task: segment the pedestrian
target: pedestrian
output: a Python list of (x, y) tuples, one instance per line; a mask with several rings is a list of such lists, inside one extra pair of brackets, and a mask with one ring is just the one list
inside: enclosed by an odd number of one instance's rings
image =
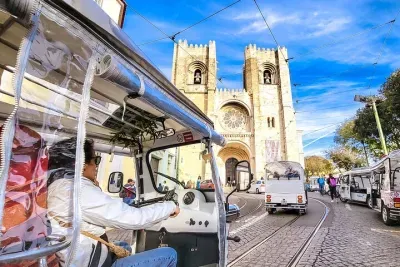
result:
[(163, 190), (164, 192), (169, 191), (169, 188), (166, 182), (166, 181), (163, 182), (164, 186), (163, 184)]
[(331, 196), (331, 202), (334, 202), (335, 197), (336, 198), (336, 202), (338, 203), (338, 199), (336, 197), (336, 184), (337, 186), (336, 178), (334, 178), (332, 174), (329, 174), (329, 176), (327, 180), (327, 184), (328, 183)]
[(322, 195), (324, 192), (325, 183), (325, 179), (323, 177), (319, 177), (317, 181), (319, 186), (319, 190)]
[(193, 184), (192, 180), (189, 180), (186, 185), (187, 190), (188, 189), (192, 189), (193, 188)]
[(158, 191), (162, 192), (163, 191), (163, 187), (161, 183), (159, 183), (158, 188), (157, 186)]
[(229, 175), (227, 178), (227, 182), (226, 186), (232, 187), (231, 186), (231, 179)]
[(123, 202), (129, 205), (131, 205), (136, 197), (136, 192), (135, 181), (132, 179), (128, 179), (128, 183), (124, 185), (123, 189), (124, 193), (123, 198)]
[(196, 184), (196, 189), (200, 189), (201, 180), (201, 176), (198, 176), (198, 178)]

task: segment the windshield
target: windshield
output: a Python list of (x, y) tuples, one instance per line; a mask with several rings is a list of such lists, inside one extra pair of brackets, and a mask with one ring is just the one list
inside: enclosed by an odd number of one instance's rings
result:
[(169, 190), (182, 188), (193, 189), (214, 189), (214, 185), (211, 178), (211, 171), (209, 163), (202, 158), (206, 155), (205, 144), (192, 144), (184, 146), (154, 150), (147, 154), (147, 158), (149, 166), (149, 170), (152, 176), (153, 184), (158, 192), (164, 192)]
[(266, 168), (266, 172), (267, 180), (298, 180), (303, 179), (304, 171), (301, 166), (300, 164), (292, 162), (273, 162), (275, 163), (271, 163), (267, 164)]

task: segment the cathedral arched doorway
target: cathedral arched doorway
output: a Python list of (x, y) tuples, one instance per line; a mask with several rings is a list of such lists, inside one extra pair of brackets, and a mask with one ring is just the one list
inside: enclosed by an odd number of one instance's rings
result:
[(228, 178), (230, 176), (232, 181), (234, 177), (234, 170), (236, 163), (245, 160), (250, 162), (251, 155), (250, 150), (246, 145), (238, 141), (236, 142), (234, 141), (227, 144), (224, 148), (219, 151), (218, 156), (218, 167), (221, 171), (220, 173), (223, 185), (227, 184)]
[(234, 173), (234, 169), (236, 165), (239, 161), (235, 158), (229, 158), (225, 163), (225, 174), (226, 182), (232, 182), (233, 179), (235, 174)]

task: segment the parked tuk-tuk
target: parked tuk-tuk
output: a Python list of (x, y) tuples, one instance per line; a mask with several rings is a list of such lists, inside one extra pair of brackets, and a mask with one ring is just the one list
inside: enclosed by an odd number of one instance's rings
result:
[(296, 162), (284, 161), (276, 161), (278, 162), (267, 163), (265, 167), (266, 174), (265, 187), (265, 203), (266, 209), (269, 214), (273, 214), (277, 209), (281, 209), (285, 210), (289, 209), (298, 210), (299, 214), (301, 215), (306, 213), (308, 201), (307, 194), (304, 187), (305, 175), (304, 170), (300, 164)]
[(367, 204), (372, 209), (372, 201), (371, 194), (372, 190), (371, 175), (371, 169), (368, 167), (365, 168), (357, 168), (347, 172), (343, 173), (339, 178), (340, 183), (339, 187), (340, 199), (343, 202), (352, 201)]
[(372, 185), (371, 193), (372, 197), (372, 205), (374, 210), (381, 213), (383, 222), (387, 225), (391, 225), (400, 220), (400, 150), (395, 150), (371, 167)]
[[(213, 122), (161, 74), (102, 9), (92, 0), (0, 0), (0, 124), (1, 128), (0, 193), (0, 266), (59, 266), (59, 253), (66, 256), (62, 265), (80, 262), (80, 238), (82, 227), (81, 197), (84, 193), (81, 189), (85, 157), (84, 149), (88, 139), (92, 139), (96, 156), (92, 159), (102, 159), (97, 171), (97, 185), (117, 196), (131, 175), (136, 181), (136, 198), (130, 205), (140, 208), (160, 202), (173, 201), (182, 209), (177, 217), (160, 221), (139, 229), (130, 229), (129, 225), (120, 228), (131, 230), (133, 254), (164, 246), (173, 247), (178, 255), (178, 266), (227, 266), (227, 235), (226, 214), (238, 217), (237, 206), (225, 202), (212, 145), (225, 146), (225, 139), (213, 129)], [(179, 161), (183, 156), (193, 170), (204, 170), (204, 178), (211, 179), (216, 189), (186, 189), (177, 177)], [(65, 194), (69, 204), (57, 208), (62, 213), (67, 212), (68, 221), (59, 220), (58, 214), (49, 212), (49, 185), (53, 179), (70, 179), (72, 186)], [(74, 139), (75, 150), (66, 154), (57, 152), (59, 142)], [(53, 159), (61, 154), (73, 158), (73, 162), (58, 162)], [(251, 176), (250, 168), (236, 166)], [(119, 224), (115, 221), (104, 223), (109, 227)], [(110, 173), (111, 168), (122, 169)], [(56, 194), (54, 202), (61, 201)]]

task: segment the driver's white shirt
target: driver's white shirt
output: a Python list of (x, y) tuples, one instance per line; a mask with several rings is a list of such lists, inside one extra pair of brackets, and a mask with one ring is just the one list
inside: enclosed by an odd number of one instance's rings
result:
[[(100, 236), (104, 234), (106, 227), (129, 230), (137, 230), (147, 228), (167, 218), (174, 212), (176, 205), (171, 201), (151, 205), (140, 208), (131, 207), (123, 202), (122, 199), (115, 199), (102, 192), (100, 188), (93, 184), (89, 179), (82, 177), (81, 190), (81, 198), (80, 202), (82, 218), (81, 225), (81, 230)], [(73, 216), (73, 207), (72, 203), (73, 189), (73, 181), (70, 179), (60, 179), (53, 182), (48, 188), (48, 204), (49, 218), (51, 222), (53, 234), (59, 234), (71, 236), (71, 228), (60, 227), (59, 222), (71, 223)], [(91, 261), (91, 255), (98, 242), (80, 234), (80, 243), (76, 252), (76, 256), (71, 266), (89, 266)], [(107, 247), (102, 245), (102, 251), (98, 267), (104, 262), (107, 255)], [(59, 253), (62, 266), (68, 252), (65, 250)], [(58, 216), (56, 221), (53, 216)]]

